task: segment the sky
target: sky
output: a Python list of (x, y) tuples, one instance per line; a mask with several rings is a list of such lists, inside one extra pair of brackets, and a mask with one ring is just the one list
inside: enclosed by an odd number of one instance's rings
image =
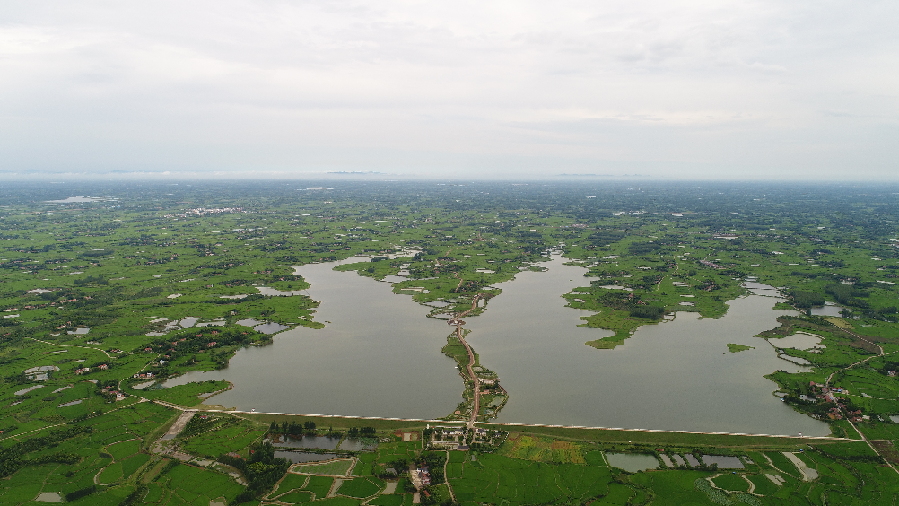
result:
[(360, 172), (359, 177), (404, 178), (533, 178), (566, 175), (676, 179), (899, 180), (899, 1), (776, 0), (710, 1), (659, 0), (557, 1), (281, 1), (214, 0), (133, 2), (0, 0), (0, 178), (303, 178), (338, 172)]

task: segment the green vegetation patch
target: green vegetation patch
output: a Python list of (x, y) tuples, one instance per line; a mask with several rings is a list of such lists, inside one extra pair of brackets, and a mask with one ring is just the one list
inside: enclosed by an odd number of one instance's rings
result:
[(573, 464), (551, 464), (511, 458), (498, 455), (482, 454), (473, 462), (465, 462), (463, 472), (463, 479), (449, 480), (459, 501), (490, 502), (492, 497), (502, 497), (511, 504), (546, 503), (556, 503), (566, 501), (583, 501), (609, 493), (608, 485), (611, 480), (611, 471), (607, 468)]
[(370, 500), (368, 504), (376, 506), (402, 506), (404, 503), (404, 495), (400, 494), (382, 494)]
[(108, 446), (107, 451), (117, 460), (121, 460), (140, 451), (141, 445), (141, 440), (137, 439), (119, 442)]
[(323, 476), (310, 476), (308, 484), (303, 489), (315, 494), (316, 499), (321, 499), (326, 497), (334, 482), (334, 478)]
[[(227, 387), (223, 382), (195, 383), (168, 389), (132, 389), (135, 384), (224, 366), (241, 347), (270, 344), (272, 338), (236, 323), (243, 318), (316, 328), (315, 302), (304, 295), (269, 296), (258, 293), (257, 285), (290, 292), (310, 287), (292, 266), (365, 255), (371, 260), (343, 267), (379, 280), (406, 270), (409, 277), (393, 290), (426, 305), (434, 317), (470, 309), (473, 297), (499, 294), (494, 287), (525, 269), (539, 270), (547, 249), (561, 247), (566, 258), (589, 269), (582, 285), (564, 296), (570, 307), (592, 312), (583, 323), (611, 334), (586, 344), (611, 349), (643, 325), (657, 324), (673, 312), (688, 311), (713, 319), (727, 312), (727, 302), (744, 294), (746, 278), (782, 288), (775, 309), (798, 309), (806, 314), (780, 317), (781, 326), (762, 333), (783, 359), (812, 364), (797, 373), (771, 373), (793, 408), (829, 422), (835, 434), (856, 438), (850, 422), (834, 415), (845, 412), (878, 449), (875, 453), (866, 444), (807, 439), (745, 437), (720, 434), (648, 433), (524, 427), (494, 455), (450, 453), (447, 474), (462, 503), (546, 503), (595, 501), (599, 504), (712, 504), (712, 500), (751, 504), (893, 504), (898, 493), (894, 472), (883, 464), (882, 457), (899, 464), (899, 426), (889, 419), (899, 413), (899, 256), (895, 235), (899, 214), (896, 186), (827, 186), (642, 183), (639, 189), (613, 182), (522, 186), (497, 183), (460, 186), (417, 182), (342, 182), (341, 187), (299, 192), (293, 184), (208, 182), (193, 186), (109, 184), (83, 193), (120, 195), (117, 201), (53, 204), (61, 186), (12, 182), (5, 185), (0, 222), (0, 305), (9, 318), (0, 319), (0, 395), (7, 401), (0, 415), (0, 503), (26, 504), (44, 490), (84, 504), (207, 504), (213, 499), (233, 504), (243, 489), (225, 474), (184, 465), (146, 453), (178, 413), (140, 398), (197, 406), (205, 396)], [(360, 420), (253, 414), (243, 420), (227, 416), (196, 417), (174, 443), (191, 455), (210, 458), (233, 452), (261, 495), (280, 479), (286, 463), (248, 453), (270, 422), (313, 422), (345, 432), (364, 424)], [(608, 469), (597, 455), (602, 450), (753, 455), (745, 472), (763, 498), (750, 497), (724, 474), (714, 480), (732, 492), (715, 491), (702, 471), (662, 469), (631, 475)], [(390, 442), (360, 456), (348, 491), (391, 466), (401, 470), (420, 457), (423, 442)], [(325, 499), (332, 477), (291, 475), (283, 480), (289, 500), (355, 505), (357, 498)], [(785, 349), (778, 339), (800, 332), (821, 336), (819, 349)], [(819, 472), (819, 479), (806, 483), (781, 451), (793, 451)], [(365, 420), (376, 431), (422, 430), (422, 422)], [(828, 301), (840, 304), (843, 318), (813, 316), (813, 308)], [(450, 338), (444, 351), (465, 365), (464, 350)], [(48, 365), (54, 368), (41, 381), (24, 374), (25, 369)], [(376, 497), (374, 501), (411, 503), (410, 493)], [(837, 399), (826, 400), (818, 384), (829, 378)], [(435, 501), (449, 499), (445, 486), (433, 487)], [(399, 247), (415, 249), (409, 257), (394, 257)], [(326, 472), (345, 475), (349, 468), (342, 464)], [(779, 475), (785, 482), (775, 485), (766, 475)], [(188, 324), (192, 317), (213, 327)], [(732, 353), (749, 347), (730, 345)]]
[(313, 493), (306, 491), (295, 491), (284, 494), (277, 497), (277, 501), (281, 503), (301, 504), (302, 503), (313, 502)]
[(328, 476), (346, 476), (355, 463), (354, 459), (335, 459), (323, 462), (304, 463), (294, 464), (291, 468), (291, 472), (300, 474), (304, 474)]
[(204, 401), (203, 395), (224, 390), (230, 387), (229, 383), (225, 381), (206, 380), (208, 381), (192, 382), (172, 387), (166, 388), (152, 389), (138, 392), (137, 394), (147, 398), (163, 400), (175, 404), (187, 407), (192, 407), (197, 406)]
[(339, 494), (357, 498), (366, 498), (374, 495), (383, 489), (383, 482), (375, 478), (354, 478), (343, 482), (337, 492)]
[(207, 414), (201, 413), (194, 416), (178, 437), (183, 441), (182, 445), (185, 451), (193, 455), (215, 458), (225, 453), (234, 452), (240, 453), (254, 443), (259, 442), (265, 433), (264, 429), (257, 424), (231, 415), (223, 414)]
[(744, 492), (749, 490), (749, 483), (744, 479), (742, 474), (737, 474), (727, 473), (712, 478), (712, 483), (716, 486), (727, 491), (734, 492)]
[(222, 496), (231, 504), (239, 493), (244, 492), (244, 487), (235, 483), (231, 477), (201, 468), (178, 464), (157, 479), (157, 483), (163, 486), (170, 493), (170, 497), (179, 499), (190, 504), (201, 504), (208, 505), (210, 501)]
[(553, 439), (544, 437), (536, 437), (519, 433), (511, 433), (500, 449), (499, 454), (514, 458), (545, 462), (568, 463), (582, 464), (586, 462), (583, 453), (582, 445), (578, 443)]
[(271, 495), (275, 495), (288, 492), (295, 489), (303, 489), (309, 479), (309, 477), (305, 475), (299, 475), (288, 472), (284, 476)]

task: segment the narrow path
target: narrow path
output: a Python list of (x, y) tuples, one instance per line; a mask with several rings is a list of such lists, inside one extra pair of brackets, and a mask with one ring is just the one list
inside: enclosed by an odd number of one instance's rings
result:
[(341, 478), (335, 478), (325, 498), (331, 498), (336, 496), (337, 491), (343, 483), (345, 481)]
[(449, 450), (446, 450), (447, 457), (444, 463), (444, 480), (450, 495), (450, 497), (453, 503), (456, 503), (456, 498), (453, 491), (452, 487), (450, 483), (447, 471), (450, 458)]
[[(50, 428), (68, 425), (68, 424), (72, 422), (64, 422), (45, 426), (40, 428), (27, 431), (0, 438), (0, 442), (9, 439), (16, 439), (21, 436), (33, 433), (42, 431)], [(121, 409), (129, 407), (134, 404), (126, 404), (90, 417), (88, 418), (92, 418), (96, 416), (101, 416), (115, 411)], [(145, 402), (149, 400), (142, 398), (139, 402)]]
[(45, 344), (53, 346), (68, 347), (80, 348), (98, 351), (105, 354), (108, 358), (112, 359), (114, 357), (105, 351), (99, 348), (91, 347), (87, 346), (75, 345), (62, 344), (54, 343), (31, 337), (26, 337), (29, 339)]
[(792, 452), (783, 451), (782, 454), (791, 461), (798, 470), (804, 481), (812, 481), (817, 478), (818, 475), (816, 470), (808, 467), (805, 462), (800, 459)]
[[(834, 371), (828, 376), (825, 382), (825, 387), (829, 388), (834, 376), (838, 373), (844, 372), (858, 365), (866, 363), (875, 358), (879, 358), (887, 355), (881, 345), (872, 342), (846, 328), (840, 327), (831, 323), (834, 326), (858, 339), (867, 343), (872, 346), (876, 347), (879, 351), (877, 355), (873, 355), (863, 360), (856, 362), (845, 367)], [(895, 472), (899, 475), (899, 469), (883, 456), (879, 451), (849, 417), (842, 404), (836, 403), (845, 419), (858, 434), (863, 441)], [(894, 354), (898, 352), (893, 352), (889, 354)]]
[(465, 347), (468, 355), (469, 361), (467, 365), (467, 372), (473, 383), (473, 404), (472, 409), (467, 426), (469, 429), (473, 429), (479, 413), (480, 405), (480, 381), (473, 369), (475, 358), (473, 351), (465, 339), (462, 329), (465, 322), (461, 319), (476, 309), (478, 302), (483, 294), (477, 293), (473, 300), (470, 309), (456, 315), (453, 319), (456, 323), (456, 335), (461, 344)]
[[(158, 362), (162, 354), (157, 354), (156, 358), (148, 362), (139, 370), (135, 373), (138, 374), (142, 372), (154, 362)], [(121, 391), (122, 389), (122, 382), (127, 380), (129, 378), (123, 378), (118, 381), (117, 385), (117, 389)]]
[(159, 439), (164, 440), (172, 440), (182, 431), (197, 412), (195, 411), (182, 411), (176, 420), (166, 433)]
[(863, 364), (872, 359), (881, 357), (886, 355), (883, 349), (883, 347), (864, 338), (846, 328), (836, 327), (841, 330), (866, 343), (877, 348), (879, 352), (877, 355), (873, 355), (863, 360), (856, 362), (845, 367), (832, 372), (825, 381), (825, 387), (829, 387), (834, 375), (852, 368), (858, 365)]
[(755, 489), (756, 487), (754, 482), (753, 482), (744, 474), (745, 475), (741, 475), (745, 481), (749, 484), (749, 488), (747, 493), (755, 495)]
[[(735, 491), (726, 489), (719, 486), (715, 484), (713, 480), (718, 477), (723, 475), (727, 473), (718, 473), (711, 476), (708, 476), (704, 478), (709, 484), (713, 489), (717, 489), (722, 491), (726, 493), (731, 493)], [(756, 496), (763, 497), (763, 495), (755, 493), (755, 484), (744, 474), (739, 475), (748, 483), (749, 488), (746, 493)]]

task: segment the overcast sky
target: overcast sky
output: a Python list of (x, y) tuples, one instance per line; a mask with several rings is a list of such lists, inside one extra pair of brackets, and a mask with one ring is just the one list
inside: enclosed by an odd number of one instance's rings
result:
[(0, 1), (0, 178), (89, 174), (119, 177), (308, 177), (331, 171), (373, 171), (408, 177), (531, 177), (563, 174), (638, 175), (655, 178), (899, 179), (899, 1), (682, 1), (678, 0), (449, 2), (261, 1)]

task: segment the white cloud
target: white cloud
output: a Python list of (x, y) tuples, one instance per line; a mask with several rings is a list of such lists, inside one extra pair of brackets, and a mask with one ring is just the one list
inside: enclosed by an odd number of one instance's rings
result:
[(281, 3), (230, 0), (213, 2), (68, 2), (20, 3), (8, 9), (0, 27), (0, 153), (4, 170), (179, 170), (246, 169), (275, 166), (283, 171), (317, 169), (393, 170), (424, 175), (430, 170), (466, 175), (511, 175), (527, 164), (551, 173), (578, 168), (614, 173), (637, 166), (656, 176), (745, 177), (750, 166), (759, 177), (893, 177), (899, 107), (893, 26), (899, 6), (892, 2), (720, 2), (647, 0), (632, 2), (325, 2)]

